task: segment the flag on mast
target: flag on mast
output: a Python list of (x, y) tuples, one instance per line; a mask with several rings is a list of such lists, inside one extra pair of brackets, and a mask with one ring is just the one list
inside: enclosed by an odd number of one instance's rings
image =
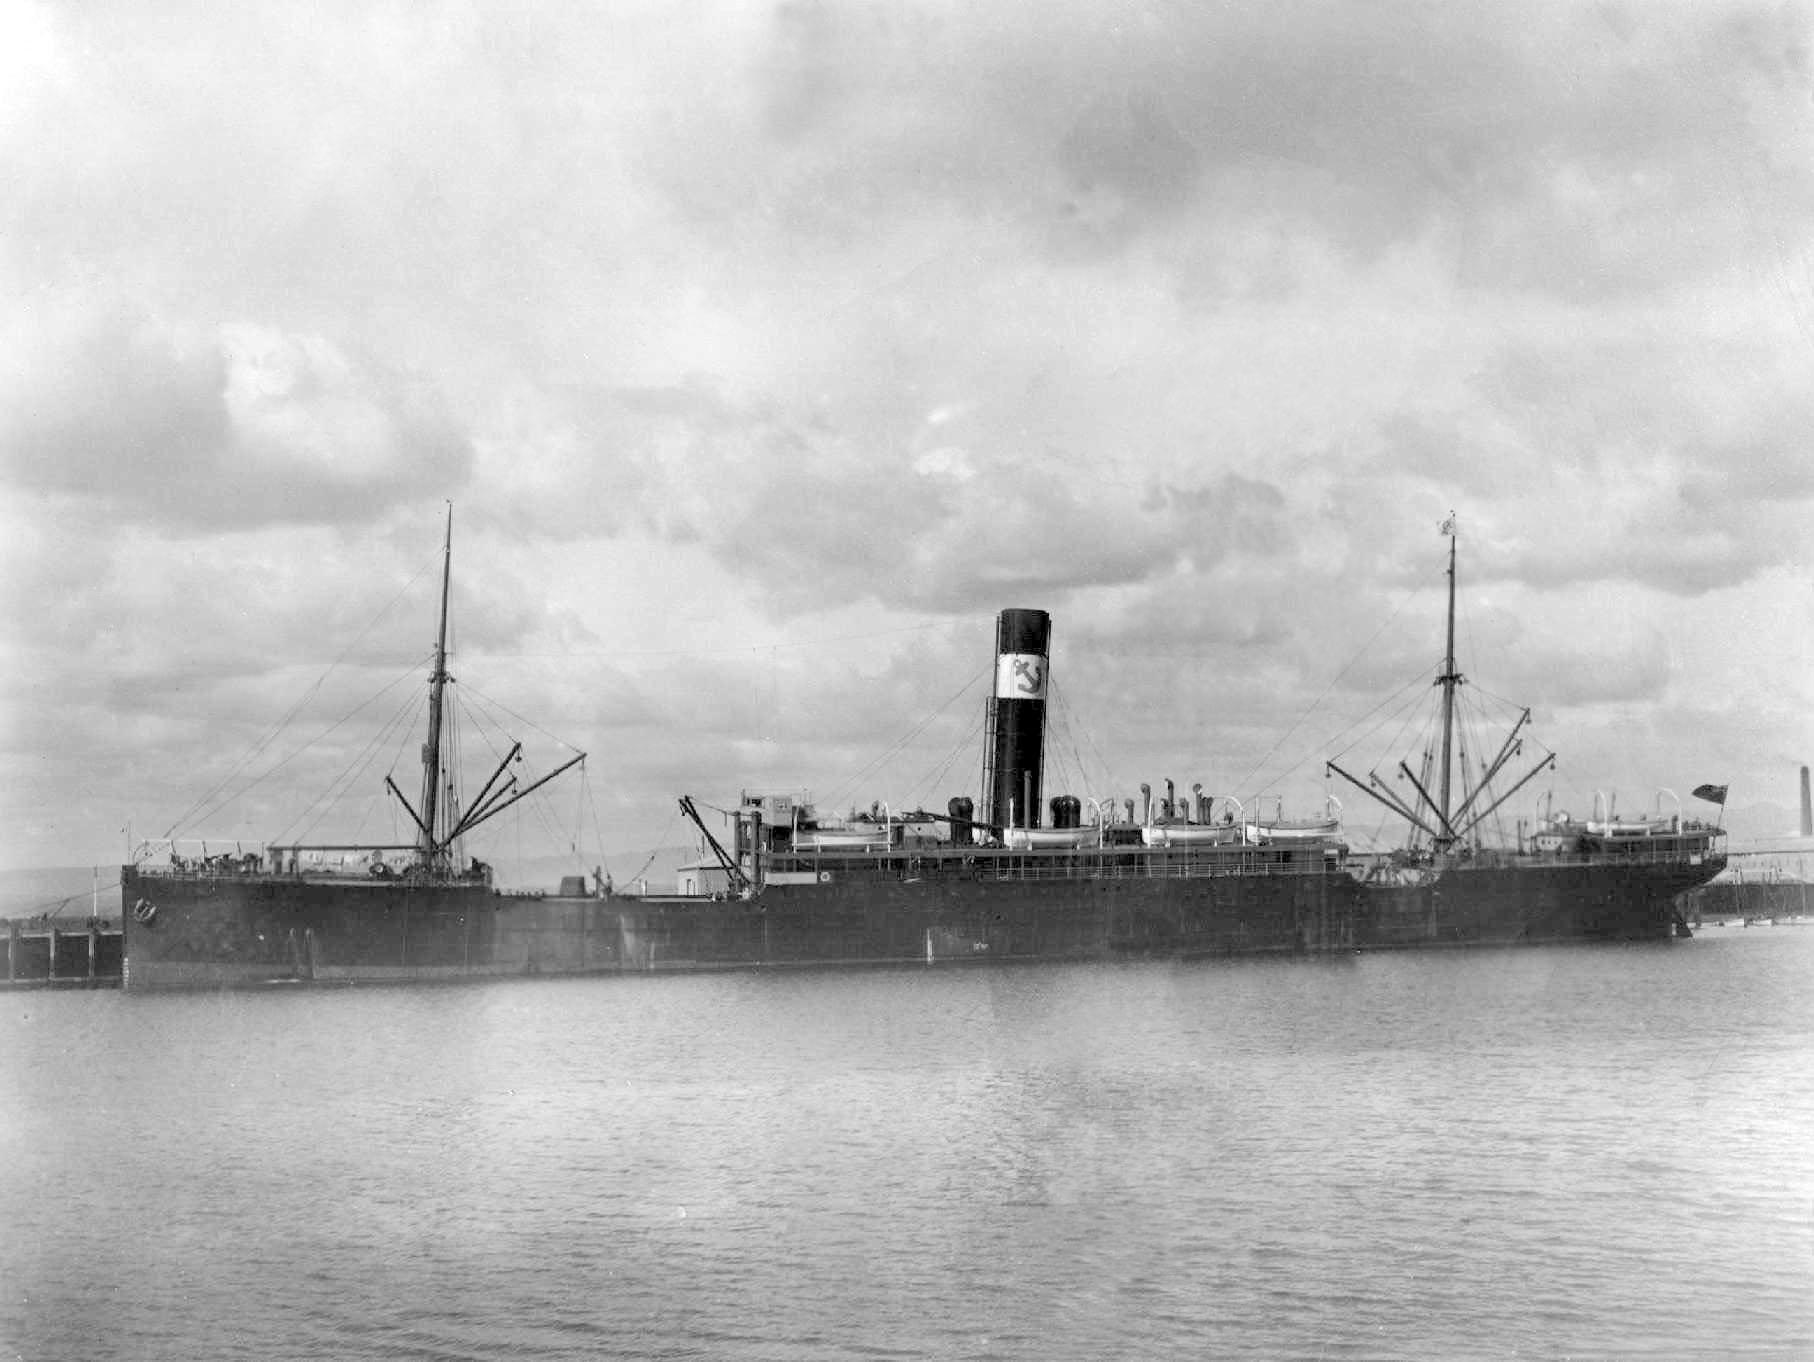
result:
[(1449, 516), (1439, 524), (1439, 535), (1452, 536), (1457, 533), (1457, 519), (1455, 513), (1451, 512)]
[(1728, 785), (1720, 785), (1704, 784), (1695, 788), (1691, 793), (1693, 797), (1723, 806), (1726, 801)]

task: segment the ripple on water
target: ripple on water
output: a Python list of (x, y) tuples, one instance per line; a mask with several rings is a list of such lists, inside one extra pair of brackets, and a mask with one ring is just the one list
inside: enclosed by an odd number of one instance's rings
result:
[(38, 995), (13, 1008), (0, 1036), (8, 1098), (0, 1112), (0, 1334), (28, 1358), (819, 1358), (1711, 1356), (1814, 1356), (1814, 933), (1749, 933), (1662, 950), (1562, 950), (1276, 962), (505, 984), (493, 988), (174, 998)]

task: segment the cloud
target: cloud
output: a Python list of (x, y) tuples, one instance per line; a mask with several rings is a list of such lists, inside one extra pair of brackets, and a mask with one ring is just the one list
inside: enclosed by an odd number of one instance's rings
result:
[(108, 503), (119, 514), (176, 528), (229, 531), (276, 522), (369, 522), (401, 500), (420, 500), (430, 489), (459, 485), (471, 453), (431, 386), (350, 356), (320, 336), (291, 335), (244, 323), (207, 328), (165, 324), (117, 304), (17, 317), (5, 347), (11, 361), (0, 384), (0, 442), (5, 480), (26, 493), (55, 493)]
[[(106, 788), (110, 763), (169, 787), (284, 701), (435, 556), (443, 497), (454, 500), (461, 683), (609, 738), (623, 819), (647, 819), (677, 783), (861, 765), (871, 731), (956, 687), (1003, 604), (1054, 610), (1066, 684), (1131, 770), (1185, 762), (1230, 780), (1317, 728), (1312, 703), (1356, 707), (1426, 671), (1440, 640), (1443, 515), (1462, 516), (1464, 595), (1492, 667), (1581, 723), (1604, 687), (1668, 738), (1689, 672), (1762, 704), (1807, 670), (1740, 645), (1746, 592), (1791, 598), (1814, 480), (1803, 450), (1813, 325), (1814, 111), (1805, 16), (1780, 4), (1386, 4), (791, 4), (548, 10), (215, 6), (182, 12), (28, 7), (0, 56), (0, 452), (9, 725), (15, 752), (83, 750), (84, 788)], [(416, 611), (346, 657), (363, 680), (388, 678), (430, 643)], [(1751, 752), (1739, 706), (1702, 745)], [(840, 638), (794, 666), (796, 643)]]
[[(1088, 259), (1177, 231), (1169, 251), (1268, 221), (1281, 236), (1313, 235), (1362, 262), (1440, 229), (1468, 282), (1562, 292), (1644, 289), (1770, 252), (1773, 232), (1805, 219), (1814, 179), (1806, 160), (1808, 39), (1792, 8), (1536, 5), (1509, 26), (1499, 10), (1417, 2), (1359, 8), (1329, 2), (1252, 7), (1150, 6), (1135, 14), (1082, 4), (944, 12), (888, 6), (793, 4), (777, 7), (759, 77), (760, 120), (720, 93), (675, 127), (682, 139), (663, 183), (695, 221), (765, 225), (824, 244), (847, 243), (856, 222), (908, 224), (943, 211), (1013, 224), (1056, 259)], [(698, 152), (734, 147), (739, 174), (700, 178)]]
[[(641, 434), (634, 444), (573, 470), (574, 477), (593, 484), (605, 521), (621, 527), (625, 506), (639, 505), (646, 524), (677, 540), (698, 540), (734, 576), (763, 584), (767, 607), (784, 616), (870, 600), (896, 609), (942, 613), (996, 609), (1007, 596), (1041, 596), (1173, 576), (1183, 563), (1206, 569), (1232, 549), (1282, 553), (1283, 496), (1263, 481), (1236, 474), (1193, 485), (1156, 480), (1156, 473), (1110, 461), (1092, 478), (1078, 479), (1078, 454), (1070, 449), (992, 448), (993, 421), (976, 410), (936, 407), (923, 421), (924, 436), (944, 441), (923, 451), (872, 449), (860, 411), (849, 430), (825, 419), (801, 421), (768, 404), (739, 406), (718, 392), (689, 387), (604, 394), (571, 410), (590, 427), (558, 441), (564, 448), (599, 447), (634, 419)], [(571, 490), (574, 483), (563, 475), (551, 485)]]

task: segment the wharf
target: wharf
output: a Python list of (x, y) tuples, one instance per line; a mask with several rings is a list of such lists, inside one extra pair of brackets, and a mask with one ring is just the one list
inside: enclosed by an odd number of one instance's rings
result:
[(0, 989), (51, 988), (113, 988), (121, 986), (123, 969), (123, 934), (120, 924), (96, 919), (62, 928), (47, 919), (7, 920), (0, 944), (5, 956), (0, 959)]

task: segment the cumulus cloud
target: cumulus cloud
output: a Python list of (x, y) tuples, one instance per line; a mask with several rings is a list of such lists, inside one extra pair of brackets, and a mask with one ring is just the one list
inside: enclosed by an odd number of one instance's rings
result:
[[(1681, 693), (1682, 675), (1726, 666), (1688, 645), (1756, 591), (1788, 599), (1814, 483), (1803, 449), (1813, 328), (1814, 102), (1805, 15), (1780, 4), (1339, 4), (786, 4), (572, 9), (207, 6), (183, 14), (27, 7), (0, 57), (0, 294), (0, 494), (19, 529), (3, 547), (15, 742), (103, 732), (138, 770), (182, 770), (188, 708), (248, 726), (282, 665), (318, 664), (434, 551), (443, 497), (455, 500), (461, 646), (524, 676), (522, 696), (620, 739), (626, 818), (725, 758), (767, 775), (851, 759), (874, 721), (845, 718), (852, 686), (906, 712), (971, 665), (961, 638), (1006, 603), (1053, 608), (1078, 700), (1097, 698), (1117, 739), (1154, 765), (1194, 734), (1190, 761), (1251, 769), (1324, 693), (1342, 705), (1429, 666), (1443, 563), (1435, 522), (1458, 509), (1479, 643), (1561, 717), (1590, 722), (1596, 680), (1665, 733), (1691, 715), (1749, 753), (1741, 707), (1710, 720)], [(1760, 714), (1802, 673), (1764, 654), (1723, 682)], [(793, 666), (797, 640), (875, 636)]]
[(459, 484), (471, 453), (431, 386), (353, 359), (325, 339), (240, 323), (212, 328), (168, 324), (117, 306), (53, 316), (16, 317), (7, 348), (15, 360), (0, 383), (0, 441), (7, 481), (25, 492), (67, 494), (111, 503), (120, 513), (181, 528), (228, 531), (275, 521), (369, 521), (401, 498), (420, 499), (425, 489)]
[[(1793, 164), (1784, 135), (1804, 128), (1809, 42), (1790, 8), (1535, 5), (1509, 26), (1499, 10), (1416, 2), (1365, 7), (1318, 3), (1242, 7), (1148, 6), (1135, 15), (1090, 4), (952, 11), (799, 3), (777, 7), (758, 72), (762, 118), (733, 125), (744, 109), (720, 95), (676, 128), (697, 147), (721, 138), (736, 148), (743, 176), (700, 184), (689, 156), (672, 159), (671, 192), (698, 212), (749, 220), (734, 204), (756, 194), (759, 222), (838, 240), (859, 210), (865, 221), (912, 219), (938, 203), (975, 217), (1009, 216), (1059, 255), (1116, 250), (1182, 219), (1193, 235), (1269, 218), (1289, 235), (1310, 231), (1366, 256), (1442, 224), (1459, 233), (1467, 278), (1567, 290), (1670, 280), (1756, 253), (1758, 225), (1791, 222), (1806, 206), (1811, 176)], [(1634, 233), (1687, 212), (1693, 215), (1694, 244)], [(1743, 216), (1721, 202), (1720, 187), (1741, 189), (1748, 202)]]

